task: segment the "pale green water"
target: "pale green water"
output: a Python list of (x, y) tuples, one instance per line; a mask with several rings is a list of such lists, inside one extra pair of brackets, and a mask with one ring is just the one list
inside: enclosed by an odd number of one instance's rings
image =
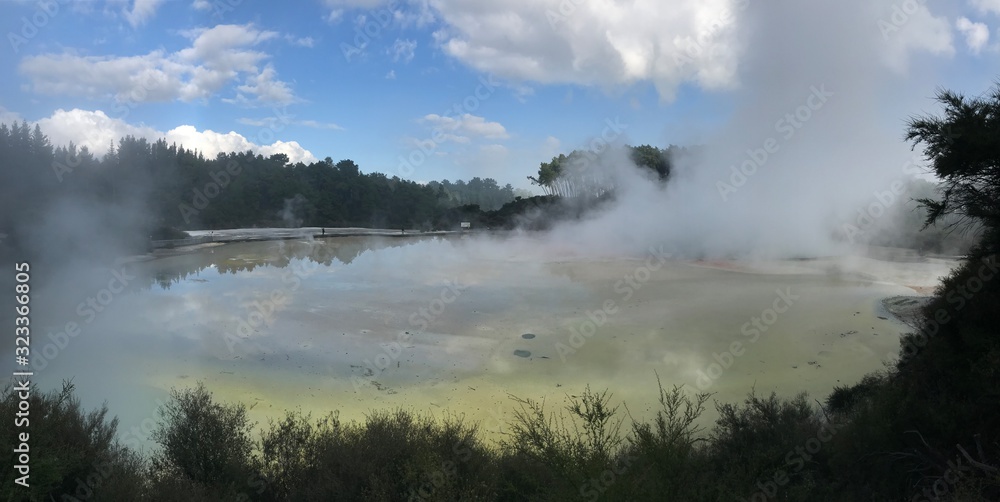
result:
[[(788, 395), (804, 390), (821, 399), (838, 383), (849, 383), (880, 367), (897, 352), (901, 324), (877, 318), (876, 307), (881, 297), (914, 292), (898, 282), (933, 281), (948, 263), (894, 264), (866, 260), (753, 263), (754, 274), (670, 261), (643, 273), (648, 256), (590, 258), (523, 238), (500, 243), (457, 238), (439, 239), (341, 238), (313, 242), (299, 241), (229, 244), (140, 264), (150, 288), (118, 296), (89, 323), (81, 321), (83, 331), (37, 378), (49, 387), (72, 376), (88, 407), (106, 400), (126, 431), (155, 415), (156, 399), (163, 399), (169, 389), (202, 381), (222, 399), (257, 403), (252, 415), (262, 423), (282, 409), (340, 410), (342, 417), (357, 418), (373, 407), (407, 407), (434, 413), (463, 412), (495, 432), (512, 407), (508, 394), (558, 402), (588, 385), (609, 389), (637, 415), (654, 409), (657, 373), (664, 383), (711, 390), (720, 401), (738, 401), (751, 389)], [(773, 306), (779, 290), (798, 296), (754, 342), (740, 328)], [(708, 386), (701, 374), (736, 340), (744, 346)], [(614, 307), (592, 319), (606, 318), (590, 337), (572, 338), (573, 331), (589, 330), (588, 312), (600, 311), (609, 301)]]

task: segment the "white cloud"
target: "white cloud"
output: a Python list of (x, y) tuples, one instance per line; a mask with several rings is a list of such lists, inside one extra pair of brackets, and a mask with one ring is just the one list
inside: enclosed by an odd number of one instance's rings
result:
[(663, 96), (671, 99), (680, 83), (692, 81), (712, 90), (735, 87), (739, 47), (736, 38), (737, 13), (729, 0), (708, 0), (676, 2), (666, 9), (660, 0), (637, 0), (629, 2), (539, 2), (535, 0), (509, 0), (501, 2), (467, 2), (459, 0), (439, 0), (433, 3), (448, 27), (434, 35), (445, 52), (477, 70), (516, 80), (546, 83), (574, 83), (608, 88), (651, 80)]
[(394, 70), (390, 70), (385, 76), (385, 78), (389, 80), (393, 80), (396, 79), (396, 75)]
[(506, 156), (508, 153), (508, 149), (504, 145), (496, 144), (488, 144), (480, 147), (480, 151), (483, 153), (495, 156)]
[[(267, 104), (271, 103), (288, 104), (296, 101), (294, 94), (285, 82), (276, 79), (277, 72), (269, 64), (260, 74), (248, 76), (245, 84), (237, 87), (238, 93), (236, 98), (231, 102), (244, 103)], [(246, 98), (247, 94), (252, 98)]]
[(1000, 15), (1000, 0), (971, 0), (970, 4), (978, 10), (979, 12), (984, 14), (991, 13)]
[[(693, 84), (707, 90), (730, 90), (738, 88), (746, 54), (753, 49), (745, 44), (761, 26), (756, 11), (782, 11), (784, 7), (736, 0), (679, 0), (664, 4), (663, 0), (598, 1), (532, 0), (501, 0), (490, 2), (471, 2), (467, 0), (434, 0), (430, 2), (443, 26), (432, 34), (435, 41), (446, 54), (479, 71), (517, 82), (566, 83), (593, 86), (608, 90), (643, 82), (653, 83), (662, 100), (672, 100), (681, 84)], [(909, 54), (918, 51), (947, 56), (952, 54), (951, 25), (947, 18), (933, 15), (922, 2), (888, 44), (879, 39), (875, 23), (854, 26), (861, 38), (871, 39), (874, 56), (882, 56), (885, 64), (904, 72)], [(864, 7), (873, 20), (890, 18), (895, 0), (875, 0)], [(779, 32), (768, 32), (765, 36), (779, 36)], [(764, 21), (770, 30), (772, 21)]]
[(472, 136), (493, 139), (505, 139), (509, 137), (507, 132), (503, 125), (497, 122), (487, 122), (484, 117), (467, 114), (455, 117), (433, 114), (428, 114), (421, 119), (421, 122), (428, 124), (437, 129), (444, 131), (449, 131), (467, 136)]
[(876, 49), (884, 48), (881, 52), (882, 60), (887, 67), (898, 73), (905, 73), (908, 69), (910, 55), (915, 52), (924, 52), (940, 56), (952, 56), (955, 52), (951, 22), (944, 16), (938, 16), (931, 12), (926, 4), (917, 5), (916, 10), (901, 17), (894, 4), (884, 0), (876, 5), (879, 16), (879, 32), (882, 42)]
[(320, 122), (313, 120), (301, 120), (293, 123), (300, 125), (313, 128), (319, 129), (342, 130), (346, 130), (341, 126), (334, 123), (330, 123)]
[(15, 123), (20, 123), (23, 119), (20, 115), (15, 112), (8, 110), (2, 106), (0, 106), (0, 124), (6, 124), (9, 126)]
[(287, 154), (291, 162), (303, 162), (308, 163), (317, 161), (315, 156), (296, 142), (275, 141), (267, 145), (256, 144), (255, 138), (248, 138), (235, 132), (221, 133), (209, 130), (200, 131), (192, 125), (181, 125), (164, 133), (148, 126), (130, 124), (121, 119), (110, 117), (100, 110), (91, 111), (78, 109), (68, 110), (58, 109), (52, 115), (36, 122), (55, 145), (72, 142), (79, 146), (85, 146), (99, 156), (106, 153), (110, 144), (127, 135), (144, 138), (152, 142), (162, 138), (169, 143), (176, 143), (186, 148), (200, 151), (207, 157), (212, 157), (221, 152), (239, 152), (250, 150), (265, 156), (281, 153)]
[(249, 48), (278, 36), (276, 32), (259, 30), (250, 25), (218, 25), (212, 28), (191, 30), (181, 33), (193, 41), (190, 47), (170, 54), (160, 50), (137, 56), (81, 56), (75, 53), (46, 54), (25, 58), (19, 66), (19, 71), (31, 81), (30, 88), (42, 94), (111, 98), (121, 102), (159, 102), (179, 100), (188, 102), (199, 99), (208, 99), (242, 76), (244, 81), (238, 91), (252, 96), (241, 101), (265, 104), (286, 104), (296, 100), (285, 82), (277, 80), (274, 68), (268, 65), (262, 72), (258, 65), (269, 55)]
[(548, 136), (545, 140), (542, 146), (542, 150), (546, 153), (542, 156), (545, 159), (558, 155), (561, 151), (561, 141), (557, 138), (553, 136)]
[(988, 44), (990, 37), (990, 32), (988, 27), (983, 23), (977, 23), (973, 22), (967, 18), (961, 17), (956, 22), (956, 27), (965, 37), (967, 46), (975, 54), (979, 54), (984, 47)]
[(134, 0), (131, 10), (125, 10), (124, 13), (125, 18), (130, 25), (135, 28), (144, 24), (152, 17), (154, 16), (157, 9), (163, 0)]
[(342, 131), (346, 129), (336, 123), (321, 122), (314, 120), (294, 120), (287, 117), (280, 119), (275, 116), (262, 119), (240, 118), (236, 121), (241, 124), (259, 127), (273, 127), (276, 129), (280, 126), (285, 124), (296, 125), (318, 129), (338, 130)]
[(193, 0), (192, 7), (197, 10), (202, 10), (204, 11), (211, 10), (213, 7), (212, 3), (208, 0)]
[(392, 47), (387, 51), (392, 57), (392, 62), (398, 62), (401, 60), (405, 63), (409, 63), (414, 58), (417, 42), (413, 40), (396, 39)]
[(252, 126), (263, 127), (268, 126), (272, 124), (276, 124), (278, 119), (272, 117), (268, 119), (237, 118), (237, 122), (244, 125), (248, 125)]
[(335, 24), (339, 22), (343, 17), (344, 11), (341, 9), (334, 9), (325, 17), (325, 21), (331, 24)]
[(290, 34), (286, 34), (284, 38), (290, 43), (302, 47), (306, 47), (311, 48), (315, 46), (315, 40), (311, 37), (303, 37), (299, 38), (294, 35)]

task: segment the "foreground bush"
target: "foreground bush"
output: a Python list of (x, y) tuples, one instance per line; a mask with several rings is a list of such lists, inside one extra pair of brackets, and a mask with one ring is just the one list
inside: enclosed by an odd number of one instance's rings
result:
[[(74, 384), (65, 381), (61, 390), (43, 393), (35, 386), (30, 387), (28, 401), (29, 405), (27, 427), (16, 427), (14, 420), (20, 400), (15, 384), (8, 384), (0, 393), (0, 413), (4, 418), (0, 423), (3, 441), (2, 446), (6, 460), (2, 478), (2, 499), (8, 500), (137, 500), (146, 473), (144, 460), (118, 443), (115, 439), (118, 422), (116, 418), (108, 419), (106, 406), (91, 412), (84, 412), (74, 394)], [(11, 467), (17, 464), (18, 433), (29, 432), (30, 464), (29, 490), (15, 483), (15, 478), (22, 476)]]

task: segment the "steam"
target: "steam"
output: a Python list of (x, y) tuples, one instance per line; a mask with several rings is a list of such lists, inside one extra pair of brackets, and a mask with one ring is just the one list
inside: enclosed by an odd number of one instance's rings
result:
[(803, 2), (789, 0), (754, 3), (739, 14), (737, 38), (744, 49), (739, 70), (741, 88), (734, 93), (738, 106), (730, 121), (708, 139), (705, 151), (699, 157), (680, 159), (666, 188), (650, 183), (619, 149), (609, 147), (592, 166), (617, 186), (616, 204), (587, 221), (564, 225), (553, 231), (551, 238), (579, 249), (599, 253), (641, 253), (650, 246), (666, 244), (683, 255), (705, 257), (773, 257), (820, 256), (843, 252), (844, 242), (836, 237), (839, 229), (855, 220), (857, 208), (866, 206), (896, 181), (906, 181), (916, 169), (913, 152), (902, 140), (907, 116), (925, 106), (933, 90), (911, 82), (916, 80), (899, 72), (915, 39), (912, 31), (921, 29), (920, 16), (930, 16), (923, 7), (887, 38), (879, 28), (881, 19), (891, 23), (892, 4), (887, 1)]
[(296, 228), (301, 227), (303, 220), (297, 216), (303, 212), (304, 205), (308, 202), (306, 198), (300, 194), (297, 194), (292, 198), (284, 200), (283, 209), (278, 213), (286, 228)]

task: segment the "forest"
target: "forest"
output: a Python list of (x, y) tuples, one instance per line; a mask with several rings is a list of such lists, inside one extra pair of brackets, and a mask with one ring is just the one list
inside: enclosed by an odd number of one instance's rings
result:
[[(402, 228), (420, 230), (455, 230), (463, 220), (473, 222), (478, 228), (509, 229), (518, 226), (540, 229), (563, 217), (579, 217), (602, 193), (570, 207), (554, 204), (557, 199), (584, 194), (571, 191), (569, 165), (586, 154), (578, 151), (542, 163), (536, 181), (547, 195), (537, 196), (490, 178), (419, 183), (378, 172), (365, 172), (352, 160), (333, 161), (330, 157), (312, 164), (290, 163), (283, 153), (265, 157), (250, 151), (225, 153), (210, 159), (181, 145), (127, 136), (111, 144), (108, 153), (98, 158), (87, 149), (72, 144), (53, 146), (39, 127), (25, 123), (0, 124), (0, 162), (5, 166), (0, 183), (0, 234), (6, 234), (5, 245), (32, 249), (33, 228), (50, 223), (53, 214), (97, 212), (102, 225), (115, 230), (128, 249), (141, 250), (147, 240), (183, 237), (183, 230), (232, 228), (317, 226), (331, 227)], [(673, 147), (666, 150), (644, 145), (626, 148), (637, 165), (655, 172), (661, 181), (668, 179), (672, 155), (683, 150)], [(71, 230), (66, 237), (70, 246), (88, 236), (73, 236)]]

